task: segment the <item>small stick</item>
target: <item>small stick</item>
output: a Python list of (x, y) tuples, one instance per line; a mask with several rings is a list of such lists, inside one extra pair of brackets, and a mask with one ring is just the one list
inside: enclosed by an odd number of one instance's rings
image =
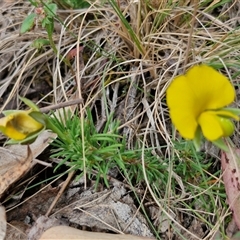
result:
[(57, 202), (70, 182), (75, 173), (76, 172), (72, 170), (72, 171), (68, 173), (68, 176), (64, 183), (61, 187), (61, 188), (58, 193), (51, 205), (48, 210), (46, 214), (44, 215), (47, 217), (48, 217), (55, 206)]
[(188, 63), (188, 59), (191, 46), (192, 46), (192, 38), (194, 30), (194, 26), (196, 21), (197, 9), (198, 5), (198, 1), (195, 0), (194, 2), (195, 6), (194, 5), (194, 10), (191, 22), (191, 26), (188, 38), (188, 40), (186, 52), (184, 65), (183, 68), (184, 66), (183, 72), (185, 72), (187, 63)]
[[(48, 210), (46, 214), (46, 216), (49, 216), (52, 210), (55, 206), (57, 202), (70, 182), (75, 173), (75, 171), (72, 171), (68, 173), (68, 176), (58, 193)], [(73, 100), (66, 102), (60, 103), (56, 105), (40, 108), (40, 111), (43, 113), (48, 113), (49, 111), (54, 110), (61, 108), (67, 107), (72, 105), (79, 104), (83, 103), (83, 99), (75, 99), (77, 100)]]
[(43, 113), (47, 113), (52, 110), (55, 110), (61, 108), (67, 107), (72, 105), (79, 104), (83, 103), (83, 99), (75, 99), (77, 100), (73, 100), (66, 102), (60, 103), (52, 106), (48, 106), (46, 107), (40, 108), (40, 111)]

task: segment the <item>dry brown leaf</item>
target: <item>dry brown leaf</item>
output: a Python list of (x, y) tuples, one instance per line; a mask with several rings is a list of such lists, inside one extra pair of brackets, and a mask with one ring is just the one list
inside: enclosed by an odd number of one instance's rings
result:
[(77, 56), (78, 52), (78, 50), (77, 52), (78, 49), (80, 54), (81, 52), (82, 54), (83, 48), (82, 46), (79, 46), (79, 50), (78, 48), (77, 50), (77, 47), (70, 50), (67, 54), (66, 59), (69, 60), (70, 60)]
[(223, 179), (227, 196), (228, 203), (233, 213), (233, 216), (237, 226), (240, 230), (240, 149), (230, 149), (230, 152), (226, 153), (227, 152), (222, 152), (221, 159), (221, 164), (223, 172)]
[[(6, 235), (5, 240), (11, 239), (18, 240), (28, 240), (25, 238), (27, 238), (26, 234), (29, 228), (29, 225), (23, 221), (18, 220), (14, 220), (9, 222), (8, 221)], [(8, 213), (7, 214), (8, 216)]]
[(36, 141), (28, 146), (24, 145), (12, 145), (5, 148), (0, 148), (0, 199), (4, 193), (10, 186), (12, 184), (22, 177), (35, 163), (31, 162), (48, 146), (51, 139), (57, 137), (54, 133), (46, 131), (39, 135)]
[[(0, 159), (1, 163), (5, 161), (5, 165), (1, 165), (0, 172), (0, 196), (7, 190), (9, 186), (22, 176), (31, 166), (31, 165), (33, 158), (31, 150), (29, 146), (27, 146), (27, 158), (13, 154), (8, 150), (4, 148), (0, 148)], [(10, 161), (7, 164), (6, 161)]]
[(5, 208), (2, 206), (0, 206), (0, 240), (4, 240), (5, 239), (7, 224), (6, 219), (6, 215)]

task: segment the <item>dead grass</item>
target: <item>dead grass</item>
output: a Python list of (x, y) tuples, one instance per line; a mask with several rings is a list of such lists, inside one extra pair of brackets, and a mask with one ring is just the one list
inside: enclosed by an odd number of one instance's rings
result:
[[(238, 95), (239, 67), (239, 18), (240, 5), (238, 1), (230, 1), (217, 7), (212, 6), (201, 1), (192, 1), (173, 1), (172, 6), (166, 1), (150, 1), (152, 8), (142, 1), (128, 2), (122, 1), (120, 5), (123, 13), (136, 35), (140, 45), (138, 46), (126, 27), (120, 20), (110, 5), (106, 4), (93, 3), (89, 9), (81, 10), (59, 10), (59, 17), (64, 23), (66, 28), (56, 22), (54, 36), (54, 40), (58, 50), (63, 56), (67, 56), (70, 51), (83, 46), (75, 58), (71, 59), (72, 71), (53, 53), (49, 47), (45, 47), (41, 50), (37, 50), (31, 47), (31, 42), (37, 38), (46, 38), (47, 34), (40, 26), (36, 26), (34, 30), (21, 36), (19, 32), (20, 25), (27, 14), (33, 11), (33, 7), (26, 1), (19, 1), (12, 3), (3, 2), (0, 12), (0, 97), (2, 101), (1, 110), (20, 108), (17, 95), (24, 96), (38, 102), (39, 106), (44, 106), (62, 102), (81, 97), (85, 100), (84, 109), (89, 105), (96, 118), (96, 124), (99, 130), (110, 113), (114, 112), (115, 118), (121, 121), (120, 131), (126, 136), (128, 147), (133, 149), (137, 142), (143, 144), (141, 149), (153, 147), (152, 154), (159, 158), (160, 164), (168, 164), (167, 176), (168, 181), (164, 192), (157, 185), (151, 186), (146, 182), (149, 197), (143, 202), (150, 212), (149, 216), (158, 232), (165, 239), (197, 239), (213, 239), (216, 234), (224, 235), (230, 211), (213, 189), (221, 186), (220, 174), (208, 173), (216, 182), (204, 189), (197, 185), (194, 179), (190, 179), (188, 183), (177, 173), (172, 158), (179, 158), (179, 164), (187, 160), (181, 156), (181, 150), (174, 148), (174, 141), (181, 141), (171, 127), (165, 100), (165, 92), (169, 84), (174, 77), (193, 65), (204, 62), (222, 69), (234, 84)], [(209, 200), (206, 196), (210, 197), (211, 207), (207, 210), (204, 206)], [(211, 150), (205, 149), (206, 156), (214, 154)], [(172, 188), (172, 182), (176, 182), (177, 190)], [(194, 2), (199, 3), (195, 8)], [(235, 104), (239, 105), (238, 98)], [(141, 159), (144, 167), (144, 158)], [(237, 134), (234, 139), (239, 139)]]

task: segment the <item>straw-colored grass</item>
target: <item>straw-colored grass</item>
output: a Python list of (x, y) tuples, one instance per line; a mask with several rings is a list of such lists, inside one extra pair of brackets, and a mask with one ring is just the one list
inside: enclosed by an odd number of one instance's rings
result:
[[(20, 108), (17, 95), (24, 96), (44, 106), (66, 101), (80, 97), (84, 99), (83, 109), (90, 107), (96, 119), (96, 127), (100, 130), (110, 113), (114, 113), (114, 118), (121, 121), (119, 131), (127, 138), (127, 148), (132, 149), (139, 145), (143, 153), (146, 148), (152, 148), (152, 154), (159, 158), (159, 163), (167, 166), (164, 183), (160, 181), (150, 185), (147, 178), (140, 188), (147, 188), (147, 198), (142, 201), (157, 233), (165, 239), (202, 239), (213, 239), (217, 234), (224, 240), (231, 213), (226, 204), (219, 163), (217, 149), (204, 146), (202, 153), (196, 153), (189, 143), (185, 142), (172, 127), (165, 100), (165, 92), (173, 78), (195, 64), (204, 63), (211, 65), (225, 73), (236, 87), (238, 97), (240, 33), (238, 16), (240, 9), (239, 1), (216, 1), (219, 6), (203, 1), (138, 1), (116, 1), (110, 0), (110, 4), (95, 2), (87, 9), (77, 10), (58, 10), (58, 16), (64, 24), (56, 21), (53, 37), (59, 53), (65, 57), (72, 50), (80, 50), (71, 61), (72, 69), (65, 65), (60, 57), (56, 56), (49, 46), (39, 50), (31, 47), (32, 41), (38, 38), (47, 38), (46, 32), (38, 23), (32, 31), (19, 36), (19, 29), (23, 19), (34, 9), (28, 1), (5, 2), (0, 11), (0, 98), (2, 99), (1, 110)], [(239, 142), (238, 128), (233, 140)], [(142, 154), (142, 165), (145, 166), (144, 154)], [(237, 97), (235, 105), (239, 105)]]

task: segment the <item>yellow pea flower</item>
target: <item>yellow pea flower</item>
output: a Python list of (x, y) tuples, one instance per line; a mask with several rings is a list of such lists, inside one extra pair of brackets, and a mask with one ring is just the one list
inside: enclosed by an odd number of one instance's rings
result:
[(231, 119), (239, 120), (237, 113), (240, 110), (223, 108), (233, 102), (235, 96), (235, 92), (234, 88), (228, 79), (223, 75), (211, 67), (204, 65), (198, 65), (190, 68), (185, 75), (181, 75), (176, 77), (167, 89), (166, 96), (167, 104), (169, 108), (171, 119), (176, 128), (184, 138), (194, 140), (199, 132), (199, 128), (201, 130), (205, 138), (211, 141), (217, 141), (218, 139), (232, 135), (234, 130), (234, 126)]
[(0, 131), (11, 139), (6, 142), (6, 144), (14, 144), (18, 143), (23, 144), (28, 144), (34, 141), (42, 131), (46, 130), (50, 130), (54, 132), (68, 143), (69, 140), (59, 128), (52, 123), (49, 116), (41, 112), (39, 108), (30, 100), (19, 96), (20, 100), (21, 100), (31, 109), (26, 111), (20, 110), (7, 110), (2, 113), (6, 116), (0, 119)]
[(27, 111), (15, 110), (8, 112), (7, 110), (6, 113), (7, 113), (5, 117), (1, 118), (0, 119), (0, 130), (3, 134), (12, 139), (18, 141), (24, 140), (25, 139), (37, 132), (38, 132), (42, 130), (44, 126), (40, 123), (35, 120), (28, 114), (32, 112), (32, 110)]

